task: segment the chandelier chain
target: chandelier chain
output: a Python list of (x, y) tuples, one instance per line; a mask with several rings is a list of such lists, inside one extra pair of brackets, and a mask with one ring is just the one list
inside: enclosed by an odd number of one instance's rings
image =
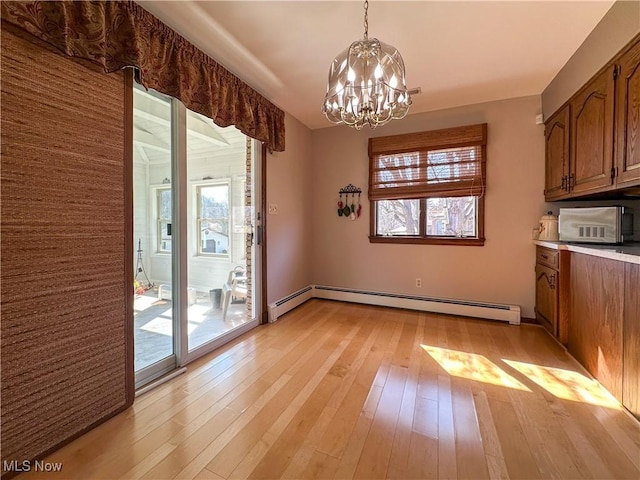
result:
[(368, 0), (365, 0), (364, 3), (365, 14), (364, 17), (364, 39), (367, 40), (368, 38), (368, 7), (369, 3)]

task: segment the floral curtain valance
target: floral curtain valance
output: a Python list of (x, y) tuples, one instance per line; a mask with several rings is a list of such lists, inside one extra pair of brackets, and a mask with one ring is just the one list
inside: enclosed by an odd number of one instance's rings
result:
[(263, 142), (273, 151), (284, 151), (285, 143), (284, 112), (140, 6), (130, 1), (37, 1), (31, 2), (1, 1), (2, 19), (18, 26), (59, 49), (67, 55), (86, 59), (102, 65), (107, 74), (128, 67), (136, 67), (139, 81), (145, 86), (181, 100), (189, 109), (213, 119), (216, 124), (223, 127), (234, 125), (245, 134)]

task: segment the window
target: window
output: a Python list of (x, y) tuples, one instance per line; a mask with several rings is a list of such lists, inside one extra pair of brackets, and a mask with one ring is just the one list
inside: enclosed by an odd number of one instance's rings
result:
[(486, 187), (486, 124), (481, 124), (441, 130), (374, 138), (369, 139), (370, 170), (369, 175), (369, 198), (371, 202), (371, 220), (370, 241), (380, 243), (416, 243), (478, 245), (484, 245), (484, 195)]
[(171, 190), (170, 186), (165, 188), (159, 188), (156, 190), (157, 194), (156, 202), (157, 206), (157, 251), (160, 253), (170, 253), (172, 244), (171, 235), (172, 202), (171, 201)]
[(198, 255), (229, 255), (229, 184), (225, 183), (226, 184), (204, 185), (197, 186), (197, 201), (198, 213), (197, 220), (198, 242)]

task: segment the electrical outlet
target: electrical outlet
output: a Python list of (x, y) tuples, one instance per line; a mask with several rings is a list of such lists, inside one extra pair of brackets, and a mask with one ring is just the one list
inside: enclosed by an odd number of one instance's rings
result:
[(271, 214), (278, 214), (278, 204), (271, 203), (268, 207), (268, 213)]
[(419, 288), (423, 287), (422, 286), (422, 279), (420, 278), (416, 278), (415, 282), (415, 286)]

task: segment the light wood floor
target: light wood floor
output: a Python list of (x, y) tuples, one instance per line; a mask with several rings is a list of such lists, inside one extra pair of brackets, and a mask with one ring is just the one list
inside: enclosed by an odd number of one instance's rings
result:
[(47, 474), (45, 478), (146, 478), (153, 479), (186, 478), (210, 479), (231, 478), (368, 478), (512, 478), (591, 478), (640, 479), (640, 424), (597, 384), (541, 328), (534, 326), (511, 326), (501, 323), (318, 300), (312, 300), (268, 326), (259, 327), (226, 347), (188, 366), (188, 372), (138, 398), (132, 408), (49, 457), (47, 461), (64, 462), (61, 475)]

